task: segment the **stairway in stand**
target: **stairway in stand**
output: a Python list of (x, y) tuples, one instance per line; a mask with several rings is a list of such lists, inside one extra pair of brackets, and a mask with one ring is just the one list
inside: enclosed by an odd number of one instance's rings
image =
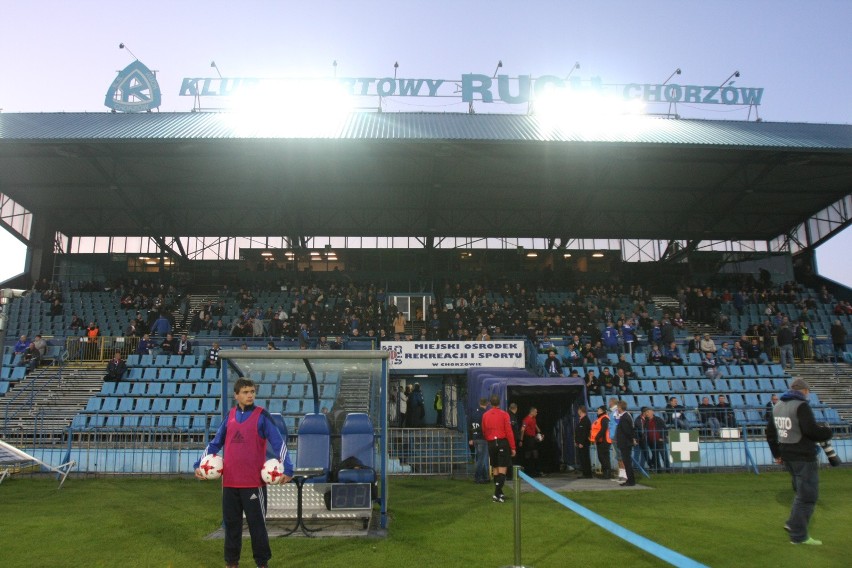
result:
[(830, 407), (835, 408), (842, 419), (848, 422), (852, 422), (852, 366), (841, 362), (836, 366), (832, 363), (801, 363), (797, 361), (794, 368), (786, 371), (796, 378), (802, 378), (810, 384), (812, 391), (816, 392), (821, 402)]
[(193, 289), (192, 293), (186, 294), (189, 301), (189, 309), (185, 318), (179, 309), (173, 312), (175, 319), (175, 334), (190, 333), (189, 328), (196, 313), (200, 310), (201, 306), (209, 302), (218, 303), (222, 298), (215, 286), (198, 286)]
[(36, 437), (46, 443), (61, 443), (63, 439), (63, 432), (70, 424), (77, 413), (84, 410), (90, 397), (100, 392), (105, 372), (105, 364), (100, 362), (69, 363), (62, 369), (61, 378), (57, 376), (59, 371), (59, 367), (42, 367), (12, 388), (0, 401), (0, 428), (4, 439), (13, 443)]
[[(652, 301), (656, 307), (660, 308), (664, 314), (669, 314), (672, 318), (680, 309), (680, 305), (677, 299), (671, 296), (659, 295), (653, 295)], [(724, 335), (718, 328), (712, 325), (701, 323), (691, 320), (685, 320), (685, 330), (689, 335), (690, 338), (697, 333), (701, 335), (708, 333), (712, 336)]]

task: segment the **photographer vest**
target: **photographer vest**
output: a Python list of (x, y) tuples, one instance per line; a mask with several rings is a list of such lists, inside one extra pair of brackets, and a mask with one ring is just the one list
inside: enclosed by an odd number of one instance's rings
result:
[(780, 444), (795, 444), (801, 441), (802, 437), (802, 433), (797, 414), (799, 406), (806, 402), (799, 400), (790, 400), (777, 403), (773, 409), (773, 418), (777, 433), (777, 439)]

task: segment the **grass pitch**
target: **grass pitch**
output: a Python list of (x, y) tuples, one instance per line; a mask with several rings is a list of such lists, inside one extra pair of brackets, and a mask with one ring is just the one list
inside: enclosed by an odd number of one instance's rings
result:
[[(0, 484), (0, 565), (60, 567), (222, 567), (222, 541), (203, 538), (217, 528), (221, 517), (219, 485), (187, 479), (71, 478), (58, 492), (53, 478), (18, 478)], [(849, 566), (846, 546), (852, 520), (852, 469), (821, 470), (821, 495), (811, 526), (811, 535), (824, 541), (824, 547), (793, 547), (782, 528), (793, 497), (787, 473), (658, 476), (642, 482), (655, 488), (647, 491), (570, 492), (567, 497), (640, 534), (710, 566)], [(471, 481), (428, 478), (397, 478), (391, 480), (391, 523), (387, 538), (280, 538), (272, 540), (273, 566), (292, 568), (377, 567), (495, 567), (513, 564), (512, 501), (501, 505), (490, 502), (489, 487), (474, 485)], [(540, 494), (523, 493), (523, 564), (537, 568), (562, 567), (579, 562), (589, 565), (664, 566), (662, 562), (615, 537)], [(252, 566), (249, 542), (244, 542), (242, 566)]]

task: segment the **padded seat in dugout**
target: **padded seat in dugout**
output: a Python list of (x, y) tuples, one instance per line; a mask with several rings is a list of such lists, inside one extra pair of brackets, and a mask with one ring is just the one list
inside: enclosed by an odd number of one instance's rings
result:
[(315, 468), (320, 468), (324, 471), (322, 475), (308, 479), (307, 483), (323, 483), (328, 481), (328, 474), (330, 467), (330, 427), (326, 414), (305, 414), (298, 428), (298, 449), (296, 459), (296, 469)]
[(304, 398), (306, 395), (306, 384), (292, 384), (289, 395), (290, 398)]
[(287, 399), (285, 407), (285, 414), (297, 414), (301, 412), (301, 401), (297, 399)]
[(341, 462), (351, 457), (361, 462), (364, 468), (342, 469), (338, 472), (338, 482), (345, 483), (372, 483), (376, 482), (375, 461), (374, 436), (373, 426), (368, 415), (364, 413), (351, 413), (347, 415), (341, 430)]
[(269, 383), (260, 383), (257, 388), (257, 397), (267, 398), (271, 398), (273, 395), (273, 385)]
[(278, 397), (277, 399), (270, 399), (267, 409), (271, 413), (275, 413), (280, 414), (284, 412), (284, 401)]

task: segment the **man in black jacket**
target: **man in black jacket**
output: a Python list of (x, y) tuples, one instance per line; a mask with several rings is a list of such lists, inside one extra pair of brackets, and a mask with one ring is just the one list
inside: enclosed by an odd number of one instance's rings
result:
[(782, 395), (780, 401), (774, 408), (767, 423), (766, 434), (770, 448), (776, 463), (783, 464), (790, 473), (795, 494), (790, 515), (784, 527), (789, 533), (792, 544), (821, 545), (821, 541), (808, 537), (808, 525), (818, 498), (818, 467), (817, 454), (819, 450), (815, 443), (828, 441), (833, 435), (829, 427), (816, 424), (812, 410), (807, 401), (810, 388), (807, 382), (801, 379), (795, 379), (787, 392)]
[(623, 462), (627, 480), (619, 484), (622, 486), (632, 486), (636, 485), (632, 461), (632, 456), (633, 448), (637, 443), (636, 435), (634, 425), (634, 420), (627, 410), (628, 406), (626, 401), (618, 400), (618, 408), (620, 415), (616, 431), (616, 443), (623, 457)]
[(579, 422), (575, 430), (575, 446), (578, 451), (578, 459), (583, 478), (589, 479), (592, 478), (592, 474), (589, 437), (591, 432), (591, 422), (587, 414), (587, 410), (585, 406), (581, 405), (578, 409)]

